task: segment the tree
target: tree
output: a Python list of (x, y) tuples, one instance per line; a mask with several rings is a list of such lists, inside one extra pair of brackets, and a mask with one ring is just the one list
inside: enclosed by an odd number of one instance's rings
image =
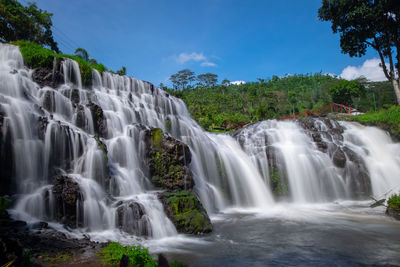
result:
[(206, 74), (201, 74), (197, 76), (197, 80), (203, 85), (210, 87), (216, 86), (215, 85), (218, 81), (218, 75), (210, 73), (204, 73)]
[(173, 84), (175, 90), (185, 90), (189, 84), (195, 80), (195, 77), (194, 72), (193, 72), (188, 69), (184, 69), (175, 74), (171, 75), (169, 79), (170, 79)]
[(53, 14), (49, 13), (38, 8), (35, 3), (30, 3), (25, 7), (15, 0), (0, 0), (0, 41), (7, 42), (22, 40), (34, 42), (49, 47), (54, 51), (58, 53), (60, 52), (56, 43), (53, 38), (53, 34), (51, 29), (52, 25), (52, 21), (51, 19)]
[[(334, 33), (340, 33), (340, 45), (343, 53), (358, 57), (364, 56), (369, 46), (377, 51), (379, 55), (383, 71), (387, 79), (392, 83), (396, 96), (398, 106), (400, 103), (400, 86), (399, 82), (400, 62), (400, 1), (396, 0), (355, 0), (351, 1), (337, 0), (323, 0), (318, 15), (322, 21), (332, 21), (332, 29)], [(388, 59), (388, 63), (384, 62)]]
[(77, 48), (74, 53), (75, 55), (76, 56), (81, 58), (85, 60), (85, 61), (89, 61), (89, 55), (87, 51), (85, 49), (81, 48)]
[(228, 86), (230, 84), (230, 80), (229, 80), (225, 78), (221, 83), (223, 85)]
[(294, 106), (297, 102), (297, 95), (296, 91), (292, 90), (288, 92), (288, 100), (289, 104), (291, 104), (293, 112), (294, 115), (295, 112)]
[(124, 66), (122, 66), (122, 68), (116, 72), (117, 74), (122, 76), (125, 75), (126, 75), (126, 67)]
[(339, 82), (333, 85), (329, 88), (329, 93), (332, 97), (332, 99), (334, 103), (343, 104), (348, 106), (352, 106), (353, 104), (354, 97), (359, 97), (363, 95), (365, 91), (365, 89), (363, 85), (358, 82), (354, 81), (340, 80)]

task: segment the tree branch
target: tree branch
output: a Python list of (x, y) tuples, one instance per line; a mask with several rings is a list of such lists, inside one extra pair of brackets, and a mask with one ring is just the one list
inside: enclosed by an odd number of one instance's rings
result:
[(381, 63), (383, 70), (384, 73), (386, 78), (390, 81), (392, 81), (392, 80), (388, 72), (385, 62), (384, 57), (380, 48), (377, 43), (376, 37), (374, 37), (374, 40), (376, 44), (376, 46), (373, 46), (371, 45), (378, 53), (380, 57)]

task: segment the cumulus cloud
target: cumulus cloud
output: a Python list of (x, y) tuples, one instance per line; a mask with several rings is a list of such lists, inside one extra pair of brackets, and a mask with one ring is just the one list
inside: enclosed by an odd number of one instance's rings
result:
[(239, 81), (234, 81), (230, 82), (230, 84), (235, 85), (245, 84), (246, 82), (242, 80), (237, 80)]
[(193, 52), (191, 53), (181, 53), (177, 56), (174, 57), (176, 62), (179, 64), (184, 64), (190, 61), (199, 62), (201, 62), (200, 66), (207, 67), (212, 67), (216, 66), (216, 64), (208, 60), (206, 56), (202, 53), (199, 53)]
[(339, 76), (340, 77), (347, 80), (352, 80), (360, 77), (364, 77), (367, 79), (371, 81), (385, 81), (386, 79), (382, 69), (379, 65), (381, 61), (377, 58), (373, 58), (373, 59), (366, 60), (361, 66), (347, 66), (342, 72)]

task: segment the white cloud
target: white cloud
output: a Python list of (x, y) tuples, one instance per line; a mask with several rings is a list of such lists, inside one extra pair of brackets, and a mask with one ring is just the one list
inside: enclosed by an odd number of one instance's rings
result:
[(183, 64), (189, 61), (205, 61), (207, 60), (203, 53), (198, 53), (194, 52), (189, 54), (187, 53), (181, 53), (177, 58), (176, 56), (176, 60), (179, 64)]
[(371, 81), (385, 81), (386, 79), (382, 69), (379, 65), (381, 61), (377, 58), (373, 58), (373, 59), (366, 60), (361, 66), (347, 66), (342, 72), (339, 76), (340, 77), (347, 80), (352, 80), (360, 77), (364, 77), (367, 79)]
[(190, 53), (187, 53), (183, 52), (185, 53), (181, 53), (177, 56), (175, 56), (173, 57), (178, 64), (184, 64), (187, 62), (192, 61), (197, 62), (201, 62), (200, 66), (207, 67), (215, 67), (216, 65), (216, 63), (214, 63), (208, 60), (206, 56), (202, 53), (198, 53), (194, 52)]
[(239, 81), (234, 81), (230, 82), (230, 84), (235, 85), (245, 84), (246, 82), (242, 80), (237, 80)]
[(214, 67), (217, 65), (215, 63), (207, 61), (203, 62), (199, 65), (201, 66), (206, 67)]

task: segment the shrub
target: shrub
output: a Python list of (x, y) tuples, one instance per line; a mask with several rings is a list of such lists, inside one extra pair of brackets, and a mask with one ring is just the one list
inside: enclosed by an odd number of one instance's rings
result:
[(82, 82), (84, 86), (90, 85), (92, 78), (92, 70), (93, 68), (97, 70), (101, 73), (108, 70), (105, 66), (94, 61), (89, 62), (79, 57), (72, 55), (62, 54), (58, 54), (35, 43), (27, 41), (16, 41), (11, 43), (18, 46), (19, 46), (22, 55), (28, 67), (33, 68), (43, 67), (46, 68), (53, 68), (53, 63), (54, 57), (59, 58), (69, 58), (78, 62), (80, 70)]
[(139, 267), (145, 266), (146, 267), (150, 267), (157, 266), (156, 262), (149, 253), (147, 248), (143, 248), (139, 246), (123, 246), (116, 242), (110, 242), (106, 247), (99, 251), (98, 255), (102, 258), (104, 263), (113, 264), (119, 264), (121, 259), (124, 254), (129, 257), (130, 264), (133, 264)]
[(388, 207), (395, 209), (400, 210), (400, 194), (396, 194), (392, 195), (388, 200), (387, 203)]

